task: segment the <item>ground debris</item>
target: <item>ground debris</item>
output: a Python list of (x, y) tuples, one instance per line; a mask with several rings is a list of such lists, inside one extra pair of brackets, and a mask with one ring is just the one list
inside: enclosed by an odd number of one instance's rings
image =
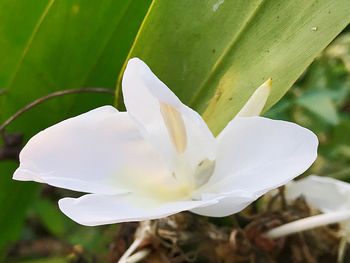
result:
[[(17, 243), (11, 250), (9, 257), (13, 259), (33, 257), (48, 258), (56, 256), (61, 256), (71, 263), (94, 263), (105, 262), (116, 263), (121, 258), (136, 239), (140, 240), (131, 255), (142, 255), (141, 259), (132, 262), (157, 263), (189, 263), (193, 262), (210, 263), (336, 263), (341, 239), (340, 232), (340, 225), (336, 224), (317, 228), (281, 238), (275, 239), (267, 238), (264, 234), (269, 230), (292, 221), (320, 213), (317, 209), (310, 207), (302, 197), (295, 200), (291, 203), (287, 203), (283, 197), (283, 189), (275, 195), (264, 199), (263, 205), (255, 203), (240, 213), (223, 219), (216, 219), (198, 216), (189, 212), (184, 212), (160, 219), (149, 221), (119, 224), (115, 235), (111, 231), (111, 239), (105, 253), (95, 252), (90, 252), (82, 246), (77, 245), (72, 246), (59, 239), (45, 238)], [(350, 262), (350, 249), (346, 247), (343, 263)], [(39, 225), (35, 235), (45, 235)], [(140, 237), (140, 233), (145, 233)]]
[[(274, 240), (267, 238), (264, 233), (273, 228), (292, 221), (320, 213), (315, 209), (309, 206), (302, 197), (289, 204), (285, 203), (282, 190), (274, 197), (269, 200), (266, 206), (258, 211), (244, 211), (236, 216), (237, 220), (230, 226), (222, 226), (206, 218), (186, 212), (181, 213), (162, 219), (151, 221), (152, 229), (150, 236), (140, 246), (138, 250), (147, 248), (151, 249), (151, 253), (140, 262), (150, 263), (155, 262), (184, 263), (188, 262), (233, 263), (327, 263), (337, 262), (338, 250), (340, 239), (338, 232), (339, 228), (337, 224), (318, 228)], [(124, 244), (130, 245), (132, 241), (129, 236), (124, 238)], [(344, 263), (349, 261), (349, 255), (346, 254)], [(115, 256), (110, 262), (116, 262)], [(123, 245), (124, 252), (128, 246)], [(125, 231), (121, 227), (119, 231)], [(117, 243), (123, 242), (118, 239)]]

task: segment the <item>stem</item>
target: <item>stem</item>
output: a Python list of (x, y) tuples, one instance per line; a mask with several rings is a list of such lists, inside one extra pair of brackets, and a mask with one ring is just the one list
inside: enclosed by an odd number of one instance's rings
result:
[(341, 238), (338, 250), (338, 254), (337, 263), (343, 263), (346, 250), (346, 247), (348, 240), (349, 237), (347, 236), (345, 236)]
[(93, 92), (104, 93), (115, 94), (115, 91), (109, 89), (103, 88), (82, 88), (80, 89), (71, 89), (67, 90), (59, 91), (49, 94), (34, 101), (24, 107), (18, 111), (3, 123), (0, 127), (1, 134), (2, 132), (3, 134), (6, 127), (6, 126), (10, 124), (10, 123), (21, 115), (25, 112), (43, 102), (52, 98), (59, 96), (75, 93)]
[[(134, 256), (135, 256), (137, 260), (139, 256), (136, 255), (139, 253), (137, 253), (131, 257), (130, 258), (131, 255), (139, 246), (144, 240), (145, 238), (149, 236), (150, 232), (150, 221), (147, 220), (140, 223), (140, 225), (136, 232), (135, 237), (135, 239), (128, 249), (127, 249), (119, 260), (118, 263), (129, 263), (129, 259), (131, 258), (130, 263), (135, 262), (136, 262)], [(149, 252), (145, 253), (147, 254), (140, 254), (144, 257), (147, 256)]]
[(312, 216), (294, 221), (275, 228), (265, 233), (265, 236), (269, 238), (274, 239), (290, 235), (299, 232), (307, 230), (326, 225), (340, 222), (350, 218), (350, 211), (338, 211), (336, 212), (332, 212), (319, 215)]
[(134, 241), (119, 260), (118, 263), (127, 263), (127, 260), (131, 254), (135, 251), (142, 242), (144, 238), (145, 237), (141, 236), (137, 238)]
[(145, 249), (141, 250), (137, 252), (131, 256), (128, 257), (126, 261), (128, 263), (134, 263), (138, 262), (148, 256), (151, 251), (150, 249)]

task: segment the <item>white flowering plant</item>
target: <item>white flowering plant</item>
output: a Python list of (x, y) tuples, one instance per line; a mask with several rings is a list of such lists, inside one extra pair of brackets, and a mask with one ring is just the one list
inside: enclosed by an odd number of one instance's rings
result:
[[(301, 1), (219, 0), (138, 1), (134, 0), (116, 1), (31, 1), (1, 0), (0, 10), (5, 10), (0, 17), (0, 175), (0, 227), (0, 261), (19, 262), (32, 259), (79, 262), (248, 262), (259, 258), (259, 262), (319, 262), (336, 260), (346, 262), (350, 257), (347, 247), (347, 206), (344, 195), (327, 188), (341, 183), (319, 177), (309, 177), (293, 183), (297, 176), (313, 173), (348, 180), (349, 132), (348, 106), (349, 102), (349, 42), (347, 36), (350, 4), (349, 0)], [(274, 189), (279, 193), (269, 201), (259, 198)], [(344, 28), (342, 35), (331, 43)], [(111, 232), (117, 235), (112, 241)]]
[(68, 216), (77, 222), (86, 225), (95, 225), (160, 218), (186, 210), (202, 215), (218, 217), (227, 216), (240, 211), (267, 191), (282, 185), (304, 172), (316, 160), (318, 140), (312, 132), (295, 124), (256, 116), (261, 112), (269, 93), (271, 79), (259, 87), (239, 113), (215, 139), (200, 115), (183, 104), (151, 71), (144, 62), (136, 58), (129, 61), (123, 77), (123, 93), (127, 112), (121, 112), (110, 106), (101, 107), (79, 116), (69, 119), (44, 130), (31, 139), (20, 154), (20, 165), (12, 178), (19, 180), (31, 180), (77, 191), (90, 193), (77, 199), (71, 198), (64, 198), (59, 201), (59, 207)]

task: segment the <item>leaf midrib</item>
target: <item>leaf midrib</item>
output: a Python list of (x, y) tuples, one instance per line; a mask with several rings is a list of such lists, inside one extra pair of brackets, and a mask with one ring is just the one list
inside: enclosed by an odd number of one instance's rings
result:
[[(224, 59), (227, 55), (234, 47), (248, 26), (255, 17), (259, 11), (266, 1), (267, 0), (260, 0), (260, 2), (255, 9), (251, 13), (248, 18), (228, 45), (227, 47), (219, 58), (214, 65), (207, 76), (202, 82), (199, 86), (198, 90), (195, 93), (192, 99), (189, 103), (189, 107), (194, 107), (198, 99), (201, 95), (201, 94), (217, 71), (220, 67)], [(216, 87), (214, 92), (213, 90), (213, 95), (217, 89)]]

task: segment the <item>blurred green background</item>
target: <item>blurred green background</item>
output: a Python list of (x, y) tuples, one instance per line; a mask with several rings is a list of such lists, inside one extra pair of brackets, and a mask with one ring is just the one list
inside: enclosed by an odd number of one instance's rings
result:
[[(55, 91), (85, 87), (101, 87), (115, 90), (119, 75), (152, 0), (98, 1), (71, 1), (37, 0), (28, 1), (0, 0), (0, 119), (1, 123), (22, 107), (36, 99)], [(293, 71), (285, 82), (275, 78), (277, 88), (269, 104), (276, 102), (305, 67), (350, 20), (349, 16), (343, 19), (339, 6), (329, 8), (325, 14), (330, 15), (331, 10), (337, 18), (335, 22), (338, 27), (316, 28), (319, 38), (308, 46), (302, 41), (309, 42), (303, 35), (294, 34), (305, 47), (305, 61), (297, 56), (290, 64), (295, 70), (279, 67), (285, 60), (271, 60), (275, 54), (272, 46), (270, 55), (258, 57), (267, 66), (251, 81), (244, 78), (254, 75), (246, 62), (239, 60), (247, 69), (241, 81), (245, 80), (247, 87), (233, 86), (234, 101), (228, 107), (225, 103), (225, 94), (232, 95), (231, 91), (217, 89), (217, 78), (230, 72), (236, 55), (226, 52), (225, 40), (231, 43), (232, 37), (243, 36), (238, 44), (246, 44), (242, 28), (232, 28), (232, 34), (226, 35), (235, 24), (245, 26), (237, 19), (246, 19), (243, 15), (228, 23), (220, 34), (208, 29), (213, 18), (217, 23), (216, 27), (222, 27), (220, 21), (232, 14), (215, 5), (218, 1), (205, 1), (211, 16), (204, 28), (192, 15), (193, 9), (188, 7), (186, 1), (172, 2), (167, 6), (159, 1), (154, 1), (152, 12), (147, 16), (142, 30), (130, 56), (136, 55), (146, 60), (159, 75), (178, 95), (181, 99), (203, 113), (209, 104), (208, 119), (212, 120), (217, 112), (226, 113), (225, 117), (218, 124), (218, 128), (233, 116), (255, 88), (270, 76), (265, 74), (278, 75), (279, 70)], [(18, 163), (12, 160), (0, 160), (0, 262), (66, 262), (83, 256), (87, 262), (108, 262), (118, 225), (95, 227), (83, 227), (66, 218), (58, 209), (57, 200), (65, 196), (79, 196), (79, 194), (31, 182), (17, 182), (10, 179)], [(290, 90), (281, 100), (265, 113), (267, 117), (292, 121), (308, 128), (317, 134), (320, 142), (318, 159), (308, 172), (337, 178), (350, 182), (350, 29), (348, 26), (325, 50), (321, 52), (294, 84)], [(25, 113), (7, 127), (6, 132), (22, 132), (25, 142), (37, 132), (59, 121), (105, 104), (114, 104), (114, 97), (109, 94), (86, 93), (57, 97)], [(273, 42), (282, 39), (290, 41), (289, 26), (284, 26), (288, 21), (280, 22), (276, 26), (268, 19), (264, 26), (273, 28), (268, 33), (281, 31)], [(196, 46), (191, 46), (187, 43), (202, 43), (198, 52), (211, 52), (210, 61), (201, 68), (193, 68), (203, 62), (196, 59), (201, 53), (191, 53)], [(223, 54), (228, 56), (219, 72), (203, 84), (203, 79)], [(301, 16), (295, 19), (294, 27), (307, 25), (306, 34), (311, 35), (315, 21)], [(181, 56), (192, 56), (186, 73), (183, 67)], [(250, 1), (250, 8), (265, 17), (264, 8), (255, 10), (257, 1)], [(253, 49), (261, 53), (267, 46), (254, 44)], [(217, 91), (223, 92), (222, 100), (212, 100)], [(323, 17), (322, 11), (318, 19), (325, 23), (334, 19)], [(275, 19), (279, 21), (282, 10), (275, 10)], [(300, 12), (296, 4), (286, 11)], [(189, 24), (172, 23), (184, 18)], [(305, 12), (319, 12), (316, 6)], [(285, 55), (286, 60), (294, 54), (293, 50)], [(256, 30), (254, 22), (247, 32)], [(197, 15), (206, 18), (204, 9)], [(207, 39), (199, 35), (207, 30)], [(280, 46), (276, 44), (275, 52), (282, 50)], [(224, 88), (237, 81), (232, 79)], [(199, 5), (201, 1), (192, 1), (193, 5)], [(208, 38), (215, 49), (208, 46)], [(252, 60), (249, 65), (257, 64)], [(119, 98), (119, 107), (123, 107)]]

